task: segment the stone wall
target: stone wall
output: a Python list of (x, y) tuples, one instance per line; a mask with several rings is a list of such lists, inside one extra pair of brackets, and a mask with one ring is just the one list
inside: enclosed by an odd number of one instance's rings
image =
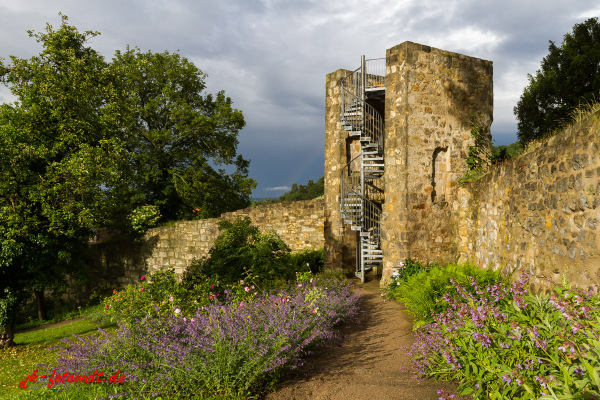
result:
[(465, 172), (469, 146), (473, 143), (470, 131), (472, 114), (478, 119), (486, 135), (491, 139), (489, 128), (492, 120), (493, 100), (492, 62), (409, 42), (405, 42), (386, 51), (385, 114), (385, 199), (382, 216), (382, 248), (384, 257), (383, 280), (388, 279), (392, 268), (407, 257), (428, 261), (451, 261), (455, 256), (456, 249), (453, 239), (456, 229), (449, 204), (456, 198), (457, 180)]
[(140, 275), (157, 270), (163, 267), (172, 267), (180, 275), (194, 258), (200, 258), (207, 255), (219, 233), (218, 225), (221, 220), (234, 220), (247, 217), (263, 232), (275, 231), (293, 251), (297, 251), (312, 248), (318, 249), (324, 246), (324, 201), (319, 199), (308, 201), (288, 202), (247, 208), (233, 212), (222, 214), (220, 218), (178, 222), (172, 225), (155, 228), (148, 231), (143, 242), (138, 244), (125, 240), (113, 240), (93, 244), (89, 262), (94, 268), (97, 279), (102, 279), (122, 285), (136, 281)]
[(458, 254), (462, 260), (472, 260), (484, 267), (500, 268), (506, 271), (525, 270), (534, 276), (537, 284), (544, 284), (547, 280), (560, 281), (563, 274), (576, 285), (584, 285), (589, 276), (595, 277), (600, 271), (600, 158), (598, 154), (600, 143), (600, 113), (595, 113), (548, 140), (532, 151), (497, 167), (485, 177), (460, 189), (458, 198), (452, 203), (459, 229), (456, 238)]
[(357, 233), (351, 230), (349, 226), (343, 224), (340, 209), (341, 172), (351, 156), (347, 154), (348, 150), (356, 152), (355, 146), (351, 143), (352, 139), (348, 138), (348, 133), (343, 128), (340, 121), (341, 105), (341, 81), (350, 71), (341, 69), (327, 75), (326, 80), (325, 140), (324, 192), (325, 206), (325, 245), (324, 250), (326, 270), (346, 271), (353, 270), (355, 265)]

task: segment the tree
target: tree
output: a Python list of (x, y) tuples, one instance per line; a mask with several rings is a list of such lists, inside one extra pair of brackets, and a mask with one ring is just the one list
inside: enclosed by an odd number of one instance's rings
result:
[[(169, 220), (191, 217), (194, 209), (195, 216), (213, 217), (225, 212), (249, 206), (251, 191), (257, 184), (247, 176), (249, 163), (236, 153), (239, 132), (245, 124), (241, 111), (233, 108), (231, 99), (221, 92), (214, 96), (210, 94), (203, 95), (206, 76), (192, 63), (177, 53), (151, 53), (129, 48), (124, 52), (117, 51), (111, 65), (114, 75), (118, 77), (124, 96), (122, 115), (126, 116), (126, 124), (124, 128), (124, 140), (132, 159), (135, 193), (139, 194), (138, 201), (159, 206), (162, 215)], [(223, 169), (215, 170), (214, 165), (233, 165), (236, 171), (228, 175)]]
[(69, 24), (64, 15), (61, 27), (56, 31), (48, 24), (44, 33), (28, 33), (44, 46), (40, 55), (27, 60), (11, 57), (12, 65), (0, 60), (0, 81), (9, 87), (18, 102), (0, 105), (0, 295), (0, 325), (4, 326), (2, 346), (12, 343), (12, 325), (16, 308), (29, 292), (34, 292), (40, 306), (40, 317), (44, 317), (43, 294), (46, 287), (64, 284), (67, 275), (73, 277), (78, 271), (76, 252), (85, 247), (93, 232), (92, 227), (102, 226), (117, 202), (114, 194), (123, 184), (121, 171), (126, 169), (122, 163), (126, 153), (115, 135), (119, 130), (118, 98), (111, 72), (101, 55), (84, 44), (97, 33), (91, 32), (81, 33)]
[(542, 137), (549, 132), (567, 122), (571, 112), (580, 105), (595, 101), (600, 91), (600, 25), (597, 18), (591, 18), (583, 23), (574, 25), (572, 33), (566, 34), (560, 47), (550, 40), (549, 53), (542, 61), (541, 68), (534, 76), (529, 75), (529, 84), (525, 89), (514, 111), (518, 121), (518, 136), (521, 142), (526, 143), (534, 139)]

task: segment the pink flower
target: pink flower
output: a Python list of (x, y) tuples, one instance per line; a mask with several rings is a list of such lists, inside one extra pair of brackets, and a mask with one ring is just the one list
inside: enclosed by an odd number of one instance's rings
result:
[(143, 292), (145, 290), (144, 287), (141, 287), (140, 291), (141, 290)]
[(313, 308), (312, 313), (316, 313), (317, 312), (315, 308), (314, 310)]
[(250, 288), (246, 286), (245, 289), (246, 292), (249, 292), (250, 290)]
[(211, 289), (214, 289), (214, 285), (211, 285)]
[(142, 276), (140, 279), (142, 282), (145, 278), (145, 276)]

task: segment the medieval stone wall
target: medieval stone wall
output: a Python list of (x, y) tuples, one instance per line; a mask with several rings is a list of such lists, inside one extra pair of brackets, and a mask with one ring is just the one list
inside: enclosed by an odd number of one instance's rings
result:
[(478, 119), (486, 135), (491, 138), (489, 131), (493, 113), (492, 62), (445, 51), (410, 42), (406, 42), (387, 50), (386, 56), (385, 129), (385, 201), (382, 218), (382, 247), (384, 258), (383, 279), (388, 279), (392, 268), (407, 257), (429, 261), (450, 261), (455, 255), (455, 244), (453, 239), (456, 229), (449, 204), (456, 198), (457, 180), (465, 172), (469, 146), (473, 140), (470, 132), (472, 115)]
[(459, 227), (456, 238), (458, 254), (462, 260), (471, 260), (483, 267), (499, 268), (509, 272), (522, 269), (533, 275), (537, 284), (544, 284), (548, 279), (559, 282), (563, 274), (576, 285), (584, 285), (589, 276), (594, 277), (600, 272), (600, 158), (598, 154), (600, 143), (600, 113), (596, 112), (542, 144), (535, 150), (502, 164), (485, 177), (460, 189), (458, 197), (452, 204), (457, 213), (454, 218)]
[(348, 138), (348, 134), (343, 128), (340, 121), (341, 105), (341, 81), (350, 71), (341, 69), (327, 75), (326, 80), (325, 140), (324, 196), (325, 202), (325, 245), (324, 249), (325, 259), (325, 268), (329, 270), (345, 271), (353, 270), (356, 256), (356, 232), (352, 231), (348, 226), (343, 224), (340, 210), (341, 170), (356, 151), (357, 142)]
[(97, 278), (112, 282), (117, 282), (122, 285), (137, 281), (140, 275), (166, 267), (173, 268), (180, 275), (193, 259), (207, 256), (219, 232), (218, 223), (223, 220), (233, 221), (239, 218), (248, 217), (262, 232), (275, 231), (294, 252), (310, 248), (318, 249), (324, 246), (324, 201), (320, 199), (306, 201), (288, 202), (247, 208), (233, 212), (222, 214), (220, 218), (178, 222), (172, 225), (150, 229), (141, 243), (133, 243), (129, 241), (109, 241), (93, 244), (89, 262), (94, 268)]

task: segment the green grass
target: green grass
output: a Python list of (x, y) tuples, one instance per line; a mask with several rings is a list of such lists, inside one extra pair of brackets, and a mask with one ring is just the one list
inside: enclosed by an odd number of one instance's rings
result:
[(0, 399), (17, 399), (31, 396), (27, 389), (19, 389), (18, 385), (36, 369), (38, 364), (56, 362), (57, 358), (56, 348), (50, 348), (61, 344), (60, 340), (64, 338), (70, 338), (73, 334), (78, 335), (94, 334), (98, 327), (107, 327), (87, 319), (82, 319), (64, 325), (23, 333), (16, 333), (14, 339), (17, 346), (6, 349), (0, 349)]

